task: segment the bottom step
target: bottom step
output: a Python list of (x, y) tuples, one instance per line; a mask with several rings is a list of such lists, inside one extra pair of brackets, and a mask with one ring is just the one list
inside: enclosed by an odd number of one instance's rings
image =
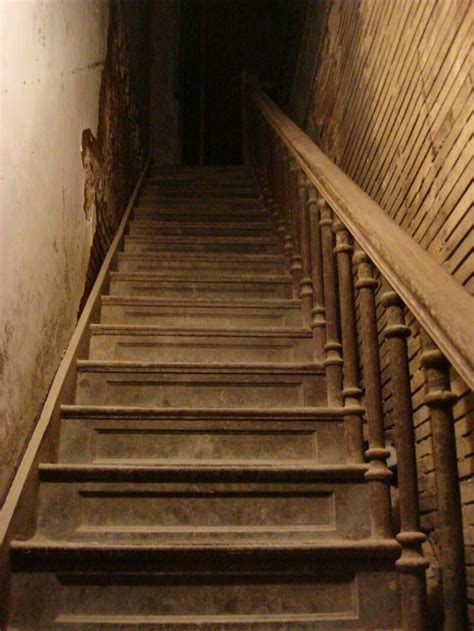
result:
[(345, 544), (337, 551), (338, 545), (298, 547), (277, 551), (260, 545), (256, 560), (253, 554), (251, 560), (236, 549), (224, 550), (217, 564), (216, 549), (200, 550), (200, 560), (192, 569), (187, 563), (181, 564), (178, 549), (173, 550), (174, 561), (159, 554), (156, 548), (129, 548), (121, 563), (113, 553), (119, 551), (96, 546), (95, 552), (106, 562), (101, 566), (90, 562), (95, 546), (86, 547), (51, 545), (49, 552), (61, 552), (59, 562), (48, 562), (47, 544), (29, 547), (33, 542), (15, 543), (14, 550), (13, 600), (10, 629), (67, 629), (86, 630), (109, 629), (136, 630), (144, 628), (165, 629), (283, 630), (336, 629), (393, 629), (399, 626), (399, 600), (397, 576), (393, 569), (394, 555), (399, 553), (391, 541), (359, 545)]

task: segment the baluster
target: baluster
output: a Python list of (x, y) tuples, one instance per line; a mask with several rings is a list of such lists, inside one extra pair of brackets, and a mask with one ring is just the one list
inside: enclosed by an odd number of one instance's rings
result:
[[(289, 156), (286, 148), (283, 144), (282, 149), (282, 157), (281, 161), (282, 169), (282, 196), (284, 215), (285, 234), (284, 235), (284, 251), (291, 266), (293, 247), (293, 242), (291, 226), (291, 202), (290, 193), (289, 170)], [(293, 288), (294, 286), (294, 278), (293, 280)]]
[(274, 152), (275, 160), (274, 183), (274, 187), (276, 199), (277, 213), (277, 231), (282, 243), (284, 248), (286, 243), (285, 208), (283, 189), (284, 184), (283, 171), (283, 157), (284, 147), (279, 141), (277, 137), (274, 137)]
[(323, 363), (326, 367), (328, 398), (328, 406), (342, 406), (342, 370), (341, 345), (339, 341), (339, 327), (336, 272), (334, 254), (334, 237), (332, 229), (333, 220), (331, 210), (323, 198), (319, 195), (318, 204), (320, 215), (321, 242), (323, 277), (323, 285), (326, 327), (325, 359)]
[(347, 413), (344, 418), (346, 441), (347, 462), (360, 463), (364, 461), (363, 450), (363, 442), (362, 419), (363, 410), (360, 406), (360, 400), (363, 393), (359, 386), (359, 375), (357, 341), (352, 264), (352, 258), (353, 248), (348, 231), (340, 221), (336, 220), (333, 224), (333, 229), (336, 239), (336, 244), (334, 251), (337, 261), (342, 346), (343, 368), (343, 389), (342, 393)]
[(413, 420), (407, 344), (406, 340), (411, 330), (405, 325), (404, 304), (395, 292), (389, 291), (382, 296), (382, 304), (386, 308), (387, 322), (384, 333), (389, 349), (390, 381), (393, 405), (393, 413), (396, 425), (397, 469), (398, 473), (401, 531), (396, 537), (402, 547), (402, 553), (396, 564), (400, 577), (403, 628), (407, 631), (423, 631), (426, 627), (426, 581), (425, 572), (429, 564), (423, 556), (421, 546), (427, 537), (420, 531), (417, 479), (415, 439)]
[(299, 296), (301, 300), (303, 320), (303, 325), (310, 328), (312, 321), (313, 297), (313, 290), (311, 277), (311, 273), (309, 225), (309, 215), (306, 196), (306, 177), (302, 169), (298, 169), (297, 176), (297, 190), (300, 224), (299, 228), (300, 236), (300, 244), (302, 271), (302, 277), (300, 283), (300, 292)]
[(307, 193), (307, 204), (309, 216), (310, 242), (311, 274), (313, 292), (313, 301), (312, 320), (311, 325), (313, 333), (314, 349), (314, 359), (317, 364), (323, 364), (325, 357), (324, 348), (326, 341), (326, 327), (324, 302), (323, 279), (322, 250), (321, 243), (320, 214), (317, 194), (315, 188), (306, 177)]
[(429, 408), (430, 412), (438, 517), (441, 552), (442, 584), (444, 607), (444, 630), (449, 631), (467, 629), (465, 564), (461, 504), (457, 465), (456, 442), (452, 408), (457, 398), (451, 390), (448, 361), (423, 329), (421, 335), (423, 349), (421, 361), (425, 371), (426, 389), (425, 403)]
[(297, 181), (298, 166), (296, 161), (291, 155), (288, 164), (288, 170), (289, 198), (290, 202), (289, 209), (289, 222), (292, 238), (291, 271), (293, 282), (293, 298), (300, 298), (301, 283), (303, 275), (302, 260), (300, 249), (300, 243), (299, 226), (300, 222), (299, 215), (299, 211)]
[(378, 285), (373, 275), (372, 264), (366, 254), (359, 250), (354, 254), (354, 261), (357, 266), (358, 278), (356, 284), (360, 297), (360, 320), (362, 351), (362, 362), (364, 374), (365, 400), (368, 428), (369, 447), (366, 453), (370, 465), (365, 477), (369, 481), (371, 508), (372, 536), (382, 538), (391, 536), (391, 515), (390, 492), (388, 484), (393, 475), (385, 464), (390, 452), (385, 448), (380, 365), (378, 349), (377, 322), (375, 304), (375, 291)]

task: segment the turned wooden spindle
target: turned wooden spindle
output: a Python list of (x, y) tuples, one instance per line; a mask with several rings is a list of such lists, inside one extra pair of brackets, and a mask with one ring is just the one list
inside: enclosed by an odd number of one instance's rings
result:
[(300, 210), (298, 202), (298, 193), (297, 180), (299, 167), (293, 156), (290, 156), (288, 164), (288, 174), (290, 209), (289, 219), (292, 238), (291, 273), (293, 280), (293, 298), (300, 298), (301, 284), (303, 276), (303, 272), (299, 229), (300, 221)]
[(391, 537), (391, 507), (389, 483), (393, 475), (385, 464), (390, 452), (385, 447), (384, 427), (380, 364), (378, 346), (377, 323), (375, 303), (375, 294), (378, 284), (373, 275), (372, 263), (364, 252), (359, 250), (354, 254), (354, 262), (357, 267), (357, 275), (356, 288), (359, 292), (360, 300), (361, 355), (364, 374), (365, 402), (368, 430), (369, 447), (365, 454), (369, 462), (369, 468), (365, 476), (369, 483), (371, 508), (372, 536), (382, 538)]
[(299, 216), (300, 221), (299, 228), (302, 275), (300, 283), (300, 293), (299, 295), (301, 302), (303, 321), (304, 326), (310, 327), (312, 322), (313, 296), (313, 291), (311, 275), (310, 244), (310, 236), (309, 215), (307, 203), (306, 177), (302, 169), (298, 169), (297, 176), (297, 192)]
[(384, 332), (389, 351), (390, 383), (396, 432), (397, 464), (400, 510), (400, 522), (401, 528), (397, 538), (402, 548), (401, 556), (396, 563), (400, 576), (403, 627), (405, 631), (424, 631), (426, 627), (426, 569), (429, 565), (422, 553), (422, 544), (427, 538), (420, 530), (415, 439), (413, 419), (407, 341), (411, 332), (405, 323), (404, 304), (395, 292), (389, 291), (382, 296), (382, 303), (386, 310), (387, 322)]
[(424, 401), (430, 411), (433, 452), (433, 458), (437, 496), (438, 528), (441, 547), (441, 562), (444, 615), (443, 630), (450, 631), (467, 628), (466, 585), (462, 516), (456, 450), (456, 441), (452, 408), (457, 399), (451, 388), (449, 371), (450, 367), (446, 358), (425, 331), (421, 329), (422, 351), (421, 362), (425, 372), (426, 394)]
[(334, 235), (332, 229), (333, 222), (331, 210), (323, 197), (318, 195), (318, 206), (320, 214), (321, 245), (322, 257), (324, 303), (325, 307), (326, 329), (325, 358), (323, 363), (326, 369), (327, 380), (328, 406), (342, 406), (342, 363), (341, 352), (342, 348), (339, 338), (339, 322), (336, 269), (334, 253)]
[(286, 236), (285, 214), (284, 189), (283, 164), (284, 148), (279, 140), (275, 135), (273, 144), (274, 148), (274, 172), (273, 179), (276, 202), (277, 209), (276, 207), (277, 232), (284, 249)]
[(343, 366), (343, 394), (344, 406), (347, 410), (344, 420), (346, 439), (347, 462), (360, 463), (364, 461), (363, 446), (362, 416), (363, 410), (359, 404), (363, 393), (360, 387), (355, 308), (355, 298), (353, 282), (352, 260), (353, 248), (348, 229), (337, 219), (333, 224), (336, 241), (334, 251), (337, 262), (341, 331)]
[(310, 254), (311, 268), (311, 275), (313, 291), (313, 303), (311, 327), (313, 332), (314, 352), (314, 359), (316, 363), (323, 364), (325, 357), (324, 347), (326, 342), (326, 327), (324, 301), (322, 253), (321, 240), (320, 215), (317, 192), (313, 186), (306, 177), (307, 195), (307, 205), (309, 217)]
[(282, 201), (283, 201), (284, 221), (285, 230), (284, 239), (284, 251), (290, 265), (291, 266), (293, 251), (293, 241), (291, 225), (291, 197), (290, 190), (289, 167), (289, 155), (285, 145), (282, 146), (281, 167)]

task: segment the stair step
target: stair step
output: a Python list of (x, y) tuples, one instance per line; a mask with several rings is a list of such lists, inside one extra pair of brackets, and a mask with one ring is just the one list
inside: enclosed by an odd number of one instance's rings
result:
[(59, 460), (64, 463), (127, 464), (141, 464), (154, 465), (178, 460), (188, 465), (204, 460), (214, 465), (226, 460), (238, 459), (244, 464), (260, 464), (264, 461), (272, 465), (307, 460), (315, 464), (343, 464), (346, 458), (343, 419), (344, 410), (319, 408), (271, 410), (267, 409), (145, 408), (73, 405), (61, 407), (61, 429), (59, 451)]
[(102, 296), (101, 322), (105, 323), (128, 324), (126, 323), (195, 328), (210, 327), (222, 328), (226, 327), (248, 329), (271, 327), (301, 327), (301, 315), (300, 302), (296, 300), (227, 301), (169, 300), (148, 297)]
[(291, 364), (208, 364), (132, 362), (79, 360), (77, 364), (77, 382), (76, 403), (86, 405), (97, 403), (115, 405), (129, 405), (171, 407), (180, 407), (184, 405), (206, 407), (254, 407), (261, 406), (276, 407), (325, 405), (324, 370), (319, 366)]
[(188, 220), (176, 221), (166, 221), (139, 219), (134, 219), (129, 224), (129, 234), (132, 236), (152, 236), (156, 235), (163, 236), (234, 236), (238, 237), (243, 236), (271, 236), (275, 235), (275, 228), (269, 220), (265, 222), (260, 221), (251, 223), (229, 221), (192, 221)]
[(199, 278), (174, 274), (163, 274), (139, 272), (111, 272), (110, 277), (110, 292), (115, 295), (130, 296), (156, 296), (162, 298), (179, 298), (192, 297), (209, 298), (216, 297), (220, 299), (231, 298), (291, 298), (292, 294), (291, 277), (286, 275), (268, 275), (264, 276), (236, 275), (209, 274), (204, 277)]
[[(142, 628), (171, 629), (279, 629), (357, 629), (396, 628), (400, 623), (398, 584), (393, 565), (401, 550), (395, 540), (327, 540), (315, 542), (258, 543), (170, 544), (129, 544), (81, 543), (36, 539), (12, 543), (12, 561), (14, 572), (12, 612), (12, 628), (59, 629), (70, 628), (88, 630), (103, 628), (138, 629)], [(25, 608), (25, 595), (31, 606)]]
[(39, 471), (40, 485), (40, 505), (36, 535), (52, 539), (82, 541), (147, 542), (206, 543), (227, 542), (279, 542), (333, 538), (366, 539), (370, 534), (370, 523), (367, 486), (364, 477), (368, 466), (358, 465), (321, 466), (305, 463), (289, 466), (285, 463), (250, 465), (236, 461), (217, 465), (206, 463), (192, 465), (182, 462), (152, 466), (118, 465), (41, 465)]
[(281, 247), (277, 237), (259, 237), (255, 236), (249, 237), (179, 237), (165, 236), (161, 237), (131, 236), (126, 236), (124, 240), (124, 251), (128, 253), (142, 253), (162, 251), (178, 251), (216, 252), (223, 251), (236, 253), (241, 252), (264, 253), (281, 253)]
[(256, 223), (261, 223), (267, 221), (269, 216), (268, 210), (263, 206), (252, 208), (242, 209), (238, 207), (209, 206), (208, 204), (201, 206), (194, 205), (184, 206), (143, 203), (139, 203), (133, 212), (133, 220), (144, 221), (183, 221), (196, 222), (201, 221), (209, 223), (220, 223), (229, 222), (252, 226)]
[(312, 335), (310, 331), (283, 329), (254, 331), (206, 329), (192, 331), (181, 329), (132, 325), (99, 325), (91, 325), (91, 335), (89, 357), (96, 360), (156, 361), (246, 362), (310, 362), (313, 358)]
[(285, 274), (287, 267), (286, 259), (280, 255), (263, 255), (259, 254), (243, 256), (230, 255), (223, 253), (210, 254), (198, 253), (160, 253), (139, 255), (127, 254), (121, 252), (118, 256), (118, 270), (122, 272), (139, 271), (154, 271), (158, 272), (172, 270), (178, 273), (192, 272), (196, 275), (209, 272), (229, 274), (234, 273), (248, 273)]

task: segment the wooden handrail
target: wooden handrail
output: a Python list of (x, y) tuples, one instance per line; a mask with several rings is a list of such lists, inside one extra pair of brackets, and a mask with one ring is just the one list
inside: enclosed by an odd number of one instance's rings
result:
[(254, 78), (250, 77), (246, 81), (248, 96), (292, 154), (311, 181), (376, 266), (469, 387), (474, 390), (474, 299), (373, 200), (321, 151), (311, 139), (281, 111), (279, 107), (265, 94)]

